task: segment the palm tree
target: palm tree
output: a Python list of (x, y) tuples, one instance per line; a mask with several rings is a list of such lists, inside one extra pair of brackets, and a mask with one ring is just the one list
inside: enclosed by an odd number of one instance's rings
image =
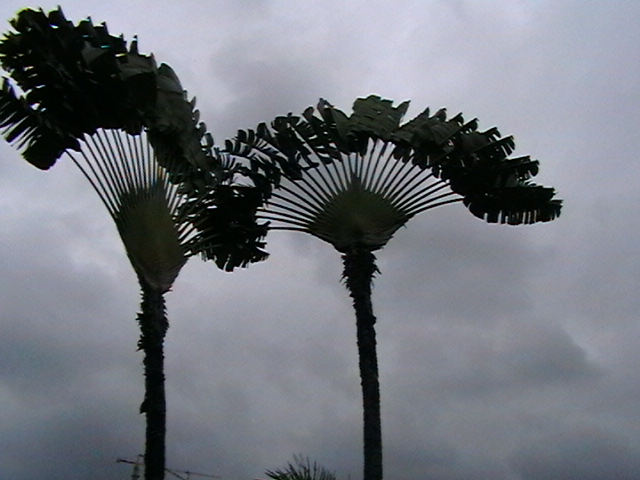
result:
[(489, 222), (515, 225), (551, 221), (559, 215), (562, 201), (554, 199), (554, 188), (538, 186), (528, 182), (538, 171), (538, 162), (526, 157), (508, 158), (514, 148), (513, 137), (501, 137), (495, 127), (480, 133), (476, 119), (466, 123), (460, 114), (448, 120), (444, 108), (431, 116), (428, 109), (409, 122), (401, 124), (409, 102), (394, 106), (392, 101), (372, 96), (356, 100), (350, 116), (321, 99), (316, 112), (310, 107), (300, 116), (277, 117), (269, 126), (261, 123), (256, 130), (240, 131), (235, 139), (227, 142), (227, 150), (232, 154), (287, 167), (283, 174), (284, 179), (258, 216), (271, 222), (270, 229), (306, 232), (329, 243), (343, 255), (343, 279), (352, 298), (356, 316), (357, 341), (363, 402), (364, 432), (364, 480), (382, 479), (382, 452), (379, 385), (374, 314), (371, 301), (372, 280), (377, 272), (374, 252), (383, 248), (398, 229), (416, 215), (439, 206), (461, 202), (477, 217)]
[[(137, 319), (142, 333), (138, 345), (144, 354), (145, 396), (139, 411), (146, 414), (145, 479), (152, 480), (164, 479), (166, 404), (164, 386), (164, 340), (168, 327), (164, 298), (190, 255), (200, 254), (228, 271), (266, 258), (262, 240), (267, 228), (256, 220), (256, 209), (266, 196), (260, 173), (237, 164), (213, 148), (213, 141), (199, 121), (194, 102), (188, 100), (176, 75), (168, 65), (157, 65), (153, 57), (140, 54), (134, 41), (128, 49), (123, 38), (110, 35), (105, 24), (97, 26), (87, 19), (76, 25), (66, 19), (60, 8), (49, 13), (27, 9), (20, 12), (11, 23), (14, 29), (0, 41), (0, 63), (23, 94), (17, 93), (9, 79), (5, 77), (0, 94), (0, 127), (7, 141), (17, 145), (26, 161), (41, 169), (49, 169), (64, 154), (79, 168), (98, 194), (116, 225), (129, 259), (137, 275), (142, 293), (141, 311)], [(251, 179), (262, 184), (261, 190), (251, 184)], [(238, 175), (248, 178), (241, 183), (236, 182)]]

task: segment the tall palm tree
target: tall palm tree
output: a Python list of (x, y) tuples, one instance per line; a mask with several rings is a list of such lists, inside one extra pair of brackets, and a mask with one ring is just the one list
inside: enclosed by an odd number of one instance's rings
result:
[(488, 222), (516, 225), (550, 221), (559, 215), (562, 201), (554, 199), (554, 188), (538, 186), (528, 182), (538, 171), (538, 162), (526, 157), (508, 158), (514, 148), (513, 137), (501, 137), (495, 127), (480, 133), (476, 119), (466, 123), (460, 114), (448, 120), (444, 109), (431, 116), (428, 109), (407, 123), (402, 123), (409, 102), (394, 106), (392, 101), (372, 96), (355, 100), (352, 114), (348, 115), (321, 99), (316, 111), (310, 107), (300, 116), (277, 117), (269, 126), (261, 123), (256, 130), (240, 131), (235, 139), (227, 142), (227, 150), (233, 154), (286, 167), (284, 179), (258, 216), (271, 222), (270, 229), (306, 232), (329, 243), (342, 254), (344, 282), (352, 298), (356, 316), (357, 341), (363, 402), (364, 432), (364, 480), (381, 480), (383, 472), (378, 369), (376, 349), (375, 318), (371, 301), (372, 280), (377, 272), (374, 252), (383, 248), (398, 229), (419, 213), (447, 204), (463, 203), (472, 214)]
[[(76, 25), (66, 19), (60, 8), (49, 13), (28, 9), (20, 12), (11, 23), (14, 29), (0, 40), (0, 64), (21, 91), (17, 94), (11, 81), (5, 77), (0, 94), (0, 128), (7, 141), (17, 145), (26, 161), (41, 169), (49, 169), (62, 156), (69, 158), (79, 168), (98, 194), (116, 225), (129, 259), (137, 275), (142, 293), (141, 311), (137, 319), (142, 333), (138, 345), (144, 354), (145, 395), (140, 410), (146, 417), (145, 479), (152, 480), (164, 479), (166, 416), (163, 345), (168, 326), (164, 298), (189, 257), (198, 253), (228, 271), (266, 258), (262, 240), (267, 228), (256, 220), (256, 209), (264, 199), (266, 182), (258, 171), (238, 165), (213, 148), (213, 142), (202, 123), (172, 69), (164, 63), (158, 67), (153, 57), (140, 54), (134, 41), (128, 49), (124, 38), (110, 35), (105, 24), (97, 26), (87, 19)], [(247, 178), (242, 183), (236, 182), (238, 175)], [(255, 189), (251, 179), (263, 186)]]

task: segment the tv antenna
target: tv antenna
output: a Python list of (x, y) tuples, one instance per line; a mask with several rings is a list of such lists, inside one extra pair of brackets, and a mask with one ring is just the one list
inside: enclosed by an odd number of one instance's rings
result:
[[(166, 472), (181, 480), (190, 480), (192, 476), (195, 477), (217, 479), (221, 479), (222, 477), (215, 475), (201, 473), (185, 470), (181, 470), (165, 468), (165, 472)], [(118, 458), (115, 463), (124, 463), (134, 465), (133, 469), (132, 480), (138, 480), (141, 478), (139, 472), (139, 467), (144, 466), (143, 455), (138, 455), (137, 460), (131, 460)]]

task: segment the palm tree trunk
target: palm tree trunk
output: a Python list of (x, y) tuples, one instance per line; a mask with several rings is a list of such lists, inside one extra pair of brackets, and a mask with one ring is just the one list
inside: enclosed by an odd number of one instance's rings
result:
[(357, 339), (359, 362), (363, 401), (364, 449), (364, 480), (382, 480), (383, 472), (379, 382), (377, 361), (375, 325), (376, 319), (373, 313), (371, 298), (371, 286), (374, 275), (378, 272), (375, 262), (375, 255), (367, 248), (353, 248), (342, 256), (344, 265), (343, 278), (352, 298), (356, 315)]
[(137, 346), (144, 352), (145, 397), (139, 411), (146, 414), (145, 471), (145, 480), (163, 480), (165, 469), (166, 404), (164, 381), (164, 360), (163, 345), (168, 325), (165, 308), (164, 292), (150, 286), (145, 281), (141, 279), (142, 296), (141, 313), (137, 316), (142, 334)]

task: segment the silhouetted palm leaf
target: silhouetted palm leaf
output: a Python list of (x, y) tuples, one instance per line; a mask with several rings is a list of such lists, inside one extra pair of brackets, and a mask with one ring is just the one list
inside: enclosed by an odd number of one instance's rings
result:
[(336, 475), (315, 462), (311, 463), (310, 459), (299, 456), (294, 456), (294, 461), (288, 463), (286, 467), (279, 469), (266, 471), (265, 474), (274, 480), (336, 480)]
[[(13, 114), (30, 120), (18, 124), (14, 119), (10, 137), (24, 139), (24, 157), (40, 168), (50, 168), (62, 152), (59, 146), (48, 147), (49, 137), (56, 137), (65, 148), (79, 149), (78, 142), (87, 134), (92, 134), (99, 128), (119, 128), (131, 133), (141, 132), (143, 112), (149, 109), (154, 90), (155, 64), (152, 58), (139, 56), (133, 51), (127, 52), (124, 39), (110, 36), (105, 25), (95, 27), (88, 19), (75, 26), (64, 17), (59, 8), (47, 15), (43, 11), (23, 10), (11, 23), (16, 31), (7, 34), (0, 45), (0, 63), (26, 94), (23, 98), (22, 109), (13, 108)], [(10, 89), (3, 88), (2, 109), (10, 109), (16, 106)], [(42, 132), (38, 136), (31, 133), (34, 125)], [(3, 128), (8, 126), (3, 117)]]

